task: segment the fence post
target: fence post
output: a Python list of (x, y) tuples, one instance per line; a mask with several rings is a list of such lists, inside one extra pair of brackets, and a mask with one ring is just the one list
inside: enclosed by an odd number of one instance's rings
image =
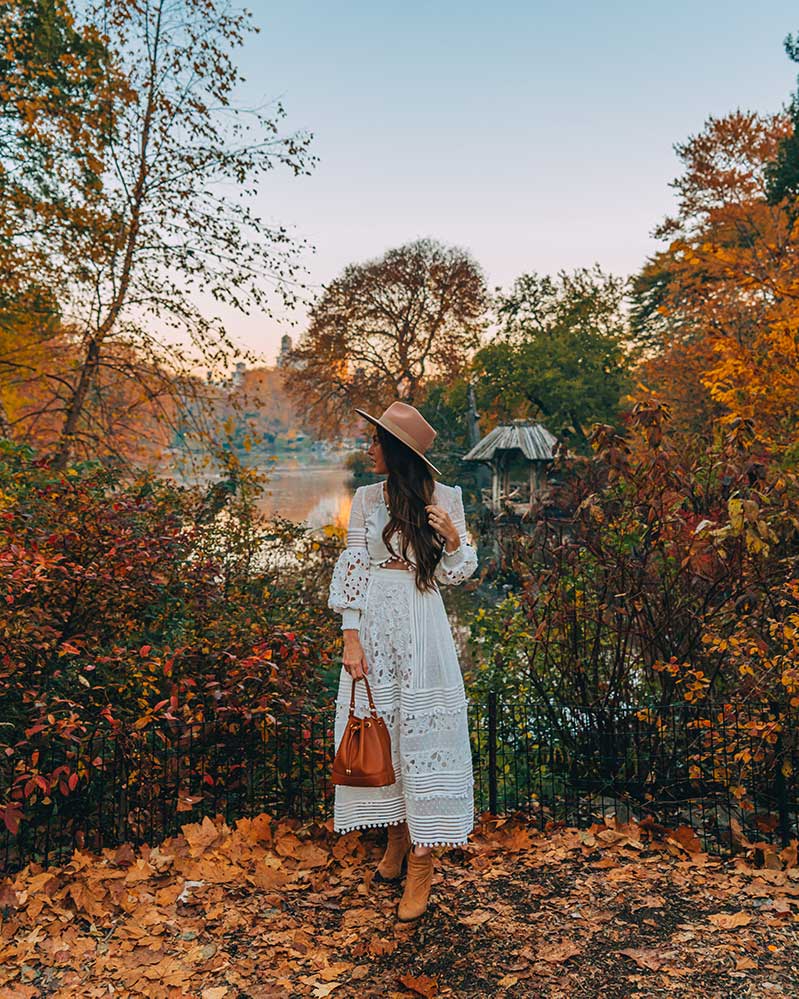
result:
[(776, 764), (775, 783), (775, 790), (779, 819), (779, 825), (781, 841), (783, 848), (789, 845), (790, 837), (788, 800), (785, 776), (783, 770), (783, 757), (784, 747), (782, 727), (783, 721), (778, 731), (775, 746), (775, 760)]
[(490, 813), (496, 815), (498, 810), (497, 775), (497, 706), (496, 691), (490, 690), (488, 694), (488, 744), (489, 756), (488, 763), (489, 809)]

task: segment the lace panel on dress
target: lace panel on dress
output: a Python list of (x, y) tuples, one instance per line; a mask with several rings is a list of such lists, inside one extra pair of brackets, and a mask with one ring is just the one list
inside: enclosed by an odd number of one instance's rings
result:
[(328, 607), (340, 613), (348, 609), (364, 610), (369, 577), (369, 555), (366, 549), (356, 549), (346, 548), (339, 556), (335, 565), (329, 591)]

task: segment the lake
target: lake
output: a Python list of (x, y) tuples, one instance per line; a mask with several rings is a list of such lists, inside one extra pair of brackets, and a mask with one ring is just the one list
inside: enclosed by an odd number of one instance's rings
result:
[(260, 506), (262, 511), (269, 515), (279, 515), (297, 523), (305, 523), (315, 530), (331, 523), (346, 528), (348, 522), (351, 502), (355, 487), (349, 470), (340, 466), (323, 465), (313, 466), (277, 466), (271, 469), (268, 482)]

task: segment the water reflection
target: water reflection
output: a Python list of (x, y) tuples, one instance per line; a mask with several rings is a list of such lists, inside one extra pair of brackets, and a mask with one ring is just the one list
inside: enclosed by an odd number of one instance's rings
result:
[(273, 467), (260, 506), (261, 510), (268, 515), (278, 515), (298, 523), (305, 523), (313, 530), (330, 524), (346, 528), (355, 487), (348, 470), (342, 467), (321, 466), (315, 467), (284, 467)]

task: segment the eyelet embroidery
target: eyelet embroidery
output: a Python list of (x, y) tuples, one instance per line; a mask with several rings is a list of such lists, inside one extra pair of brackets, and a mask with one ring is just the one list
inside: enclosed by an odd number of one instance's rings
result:
[[(466, 842), (474, 820), (474, 786), (465, 691), (449, 624), (437, 589), (420, 602), (412, 576), (402, 571), (371, 572), (397, 557), (385, 552), (380, 535), (388, 510), (381, 482), (357, 489), (353, 502), (346, 550), (339, 556), (331, 583), (329, 605), (338, 612), (359, 611), (360, 638), (369, 667), (368, 676), (377, 711), (390, 733), (395, 780), (393, 785), (375, 788), (335, 787), (334, 829), (338, 832), (408, 821), (415, 842), (433, 845), (459, 845)], [(436, 501), (448, 510), (461, 538), (458, 550), (443, 555), (435, 571), (436, 582), (454, 584), (469, 578), (477, 567), (476, 553), (467, 540), (460, 488), (437, 485)], [(335, 741), (337, 746), (348, 722), (351, 679), (342, 666), (335, 718)], [(357, 684), (355, 712), (362, 719), (369, 711), (364, 685)], [(412, 653), (412, 621), (417, 642)], [(399, 557), (413, 571), (412, 560)]]

